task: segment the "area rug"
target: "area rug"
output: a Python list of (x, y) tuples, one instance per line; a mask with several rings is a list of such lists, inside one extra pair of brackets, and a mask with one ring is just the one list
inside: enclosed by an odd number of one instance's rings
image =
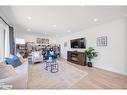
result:
[(70, 86), (72, 86), (77, 83), (77, 82), (88, 74), (88, 73), (78, 69), (78, 68), (75, 67), (67, 63), (63, 63), (59, 61), (58, 63), (59, 67), (59, 71), (55, 73), (51, 73), (51, 72), (44, 69), (45, 67), (44, 63), (34, 64), (29, 65), (29, 72), (28, 87), (30, 89), (67, 89), (72, 87)]

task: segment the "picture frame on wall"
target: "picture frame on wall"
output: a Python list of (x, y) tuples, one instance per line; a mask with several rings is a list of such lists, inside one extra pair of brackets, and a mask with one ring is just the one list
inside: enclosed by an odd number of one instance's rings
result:
[(37, 43), (42, 43), (42, 39), (40, 38), (38, 38), (36, 39)]
[(107, 46), (107, 36), (100, 36), (102, 37), (98, 37), (97, 40), (97, 45), (98, 47), (102, 47)]
[(36, 42), (40, 44), (49, 44), (49, 39), (41, 38), (36, 38)]

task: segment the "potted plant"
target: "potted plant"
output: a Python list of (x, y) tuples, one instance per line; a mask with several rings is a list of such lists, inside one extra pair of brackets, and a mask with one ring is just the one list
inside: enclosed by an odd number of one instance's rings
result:
[(92, 64), (91, 60), (98, 56), (97, 53), (94, 48), (90, 47), (89, 48), (85, 50), (85, 54), (88, 59), (87, 65), (89, 66), (87, 67), (92, 67)]

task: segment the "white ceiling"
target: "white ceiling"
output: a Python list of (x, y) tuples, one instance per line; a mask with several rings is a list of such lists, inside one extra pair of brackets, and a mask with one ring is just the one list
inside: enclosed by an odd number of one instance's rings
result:
[[(66, 35), (69, 33), (79, 32), (80, 31), (94, 26), (100, 24), (113, 20), (123, 17), (126, 13), (127, 15), (127, 7), (121, 6), (123, 7), (117, 6), (1, 6), (0, 9), (3, 14), (8, 18), (8, 23), (9, 23), (15, 27), (16, 32), (27, 32), (38, 33), (43, 35), (54, 36), (61, 36)], [(94, 22), (93, 19), (98, 20), (97, 22)]]

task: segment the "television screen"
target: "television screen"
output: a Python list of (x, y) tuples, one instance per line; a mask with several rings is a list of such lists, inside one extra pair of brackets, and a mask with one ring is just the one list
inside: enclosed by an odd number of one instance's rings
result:
[(71, 48), (86, 48), (85, 39), (86, 38), (78, 38), (80, 39), (75, 39), (70, 41), (71, 45)]

